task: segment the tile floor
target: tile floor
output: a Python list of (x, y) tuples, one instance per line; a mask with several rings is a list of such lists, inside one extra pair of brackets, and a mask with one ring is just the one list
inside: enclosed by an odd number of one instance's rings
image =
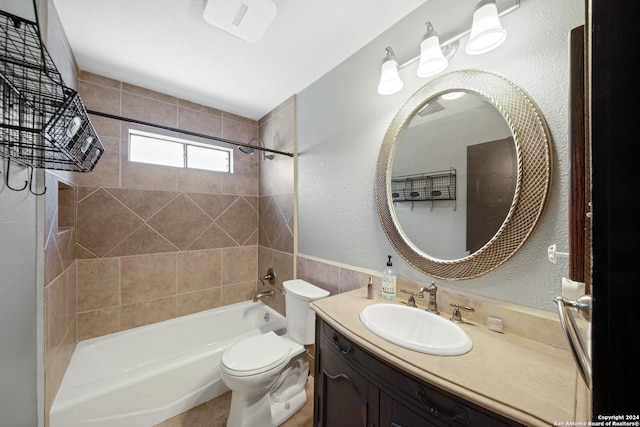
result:
[[(225, 427), (231, 399), (231, 392), (228, 392), (217, 398), (204, 403), (188, 411), (178, 415), (155, 426), (156, 427)], [(313, 377), (310, 376), (306, 384), (307, 400), (305, 406), (279, 427), (311, 427), (313, 424)]]

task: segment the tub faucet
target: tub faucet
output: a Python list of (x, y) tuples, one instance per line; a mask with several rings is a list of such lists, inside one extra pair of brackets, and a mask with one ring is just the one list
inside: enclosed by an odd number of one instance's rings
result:
[(437, 298), (436, 300), (437, 292), (437, 287), (434, 280), (429, 287), (424, 287), (420, 288), (418, 295), (419, 297), (423, 297), (423, 294), (425, 291), (429, 293), (429, 298), (428, 305), (426, 311), (432, 312), (436, 314), (440, 314), (437, 307)]
[(272, 299), (274, 297), (275, 291), (274, 289), (270, 289), (270, 290), (263, 292), (256, 293), (253, 298), (253, 302), (258, 302), (259, 299), (264, 297), (268, 297)]

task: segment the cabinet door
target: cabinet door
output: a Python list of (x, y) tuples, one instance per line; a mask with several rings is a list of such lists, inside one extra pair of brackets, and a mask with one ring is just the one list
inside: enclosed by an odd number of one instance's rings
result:
[(372, 427), (377, 426), (377, 410), (378, 390), (346, 363), (338, 352), (330, 348), (325, 341), (321, 340), (320, 347), (318, 352), (320, 359), (314, 380), (316, 384), (316, 425), (327, 427)]

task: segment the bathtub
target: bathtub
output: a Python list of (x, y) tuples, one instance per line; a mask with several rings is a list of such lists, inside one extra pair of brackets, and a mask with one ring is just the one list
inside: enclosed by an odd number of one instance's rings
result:
[(247, 301), (83, 341), (78, 343), (50, 411), (50, 427), (90, 426), (95, 427), (150, 427), (228, 391), (220, 377), (219, 362), (225, 349), (241, 339), (271, 331), (281, 334), (286, 331), (287, 319), (263, 303)]

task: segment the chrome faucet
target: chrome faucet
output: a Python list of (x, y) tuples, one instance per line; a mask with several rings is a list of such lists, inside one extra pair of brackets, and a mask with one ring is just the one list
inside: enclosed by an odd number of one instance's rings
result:
[(437, 296), (437, 287), (434, 280), (431, 284), (429, 287), (423, 287), (419, 289), (418, 297), (422, 298), (425, 291), (429, 293), (429, 299), (426, 311), (432, 312), (439, 315), (436, 296)]
[(275, 291), (274, 289), (270, 289), (270, 290), (264, 292), (256, 293), (253, 298), (253, 302), (258, 302), (259, 299), (264, 297), (268, 297), (272, 299), (274, 297)]

